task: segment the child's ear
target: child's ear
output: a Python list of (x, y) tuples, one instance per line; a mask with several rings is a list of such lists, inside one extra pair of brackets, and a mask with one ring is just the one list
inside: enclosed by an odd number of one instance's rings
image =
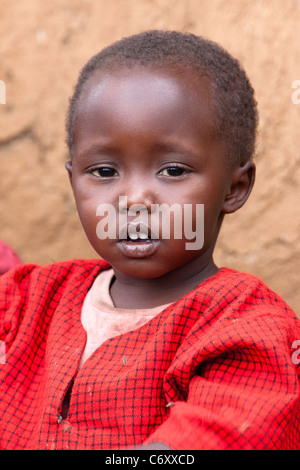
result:
[(72, 186), (72, 162), (71, 160), (66, 162), (65, 167), (68, 173), (69, 179)]
[(233, 170), (231, 179), (231, 183), (228, 191), (225, 198), (222, 210), (224, 214), (232, 213), (242, 207), (248, 198), (252, 190), (254, 184), (255, 178), (255, 165), (252, 161), (248, 161), (242, 166), (237, 167)]

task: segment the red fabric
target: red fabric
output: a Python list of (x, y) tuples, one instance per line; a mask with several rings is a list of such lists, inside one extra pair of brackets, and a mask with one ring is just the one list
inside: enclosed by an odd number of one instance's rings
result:
[(11, 247), (7, 245), (4, 241), (0, 240), (0, 275), (4, 273), (22, 263), (22, 262), (18, 256), (12, 249)]
[[(300, 449), (299, 370), (292, 360), (294, 340), (300, 339), (299, 321), (286, 304), (257, 278), (224, 268), (188, 295), (172, 305), (139, 329), (111, 339), (102, 344), (77, 373), (77, 367), (87, 338), (80, 321), (81, 304), (100, 268), (108, 267), (104, 262), (74, 260), (45, 267), (23, 266), (2, 276), (0, 280), (0, 339), (6, 343), (6, 364), (0, 364), (0, 449), (119, 449), (159, 441), (175, 449)], [(63, 397), (73, 382), (71, 399), (67, 418), (61, 418)]]

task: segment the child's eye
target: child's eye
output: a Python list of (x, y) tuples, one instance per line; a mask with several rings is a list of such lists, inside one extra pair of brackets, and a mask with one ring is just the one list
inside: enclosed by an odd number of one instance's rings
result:
[(173, 167), (168, 167), (160, 171), (159, 174), (165, 176), (176, 177), (181, 176), (189, 172), (188, 171), (188, 170), (184, 168), (177, 166), (171, 166)]
[(112, 168), (108, 167), (99, 167), (101, 168), (97, 168), (90, 170), (90, 173), (97, 177), (99, 177), (103, 178), (116, 176), (117, 174), (116, 170)]

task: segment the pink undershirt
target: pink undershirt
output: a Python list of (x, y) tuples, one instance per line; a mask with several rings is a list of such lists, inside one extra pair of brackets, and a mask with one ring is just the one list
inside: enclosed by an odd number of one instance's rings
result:
[(115, 273), (111, 268), (100, 273), (95, 280), (84, 301), (81, 314), (81, 322), (87, 334), (87, 342), (80, 363), (79, 367), (81, 367), (88, 357), (103, 343), (108, 339), (136, 329), (142, 326), (163, 310), (168, 304), (149, 309), (123, 309), (115, 307), (109, 293), (110, 286)]

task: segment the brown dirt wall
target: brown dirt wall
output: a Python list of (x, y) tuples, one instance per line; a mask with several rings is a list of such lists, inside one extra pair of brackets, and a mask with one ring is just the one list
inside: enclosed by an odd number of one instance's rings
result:
[(300, 236), (299, 192), (300, 176), (300, 105), (292, 102), (292, 83), (300, 78), (300, 43), (299, 38), (300, 0), (273, 0), (269, 3), (258, 0), (88, 0), (1, 0), (0, 7), (1, 54), (0, 79), (6, 83), (6, 104), (0, 104), (0, 190), (1, 238), (10, 244), (24, 261), (44, 264), (64, 259), (94, 257), (95, 253), (89, 246), (79, 222), (64, 165), (67, 154), (64, 131), (65, 114), (69, 98), (81, 67), (95, 53), (113, 41), (125, 36), (148, 29), (176, 29), (200, 34), (220, 43), (243, 63), (255, 89), (260, 113), (259, 139), (256, 161), (257, 175), (255, 188), (246, 206), (237, 213), (226, 218), (216, 250), (216, 263), (256, 274), (275, 290), (300, 314)]

